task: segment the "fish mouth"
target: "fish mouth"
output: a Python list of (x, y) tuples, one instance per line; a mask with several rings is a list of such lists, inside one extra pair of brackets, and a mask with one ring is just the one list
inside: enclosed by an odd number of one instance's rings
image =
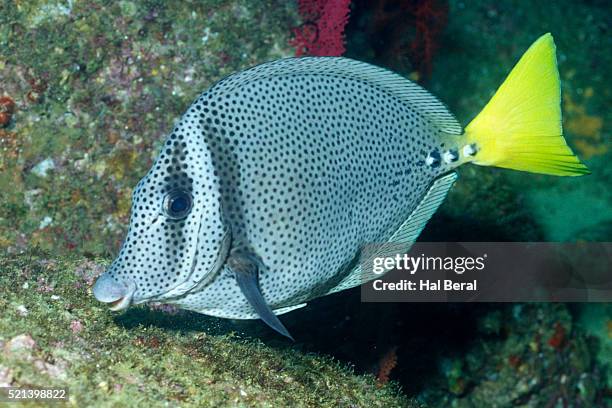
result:
[(95, 298), (99, 301), (108, 305), (109, 309), (113, 311), (118, 311), (126, 309), (132, 304), (135, 292), (136, 292), (136, 285), (133, 281), (123, 282), (119, 282), (115, 280), (108, 274), (103, 274), (98, 279), (94, 285), (92, 291)]
[(132, 297), (134, 296), (125, 296), (115, 301), (107, 303), (108, 306), (111, 311), (119, 311), (127, 309), (131, 304), (132, 302)]

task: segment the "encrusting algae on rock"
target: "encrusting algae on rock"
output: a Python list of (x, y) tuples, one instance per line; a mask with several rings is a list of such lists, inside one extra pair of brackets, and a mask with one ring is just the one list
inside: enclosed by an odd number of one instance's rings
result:
[[(215, 0), (176, 4), (159, 0), (142, 3), (129, 1), (113, 2), (94, 0), (68, 2), (38, 0), (5, 3), (0, 18), (0, 97), (9, 96), (15, 103), (15, 109), (7, 128), (0, 126), (0, 147), (8, 147), (0, 155), (0, 247), (15, 251), (25, 249), (32, 241), (40, 247), (64, 253), (74, 252), (107, 256), (118, 246), (129, 209), (125, 204), (135, 183), (152, 162), (147, 153), (155, 151), (162, 135), (193, 97), (192, 89), (202, 89), (235, 70), (270, 59), (291, 55), (293, 50), (287, 43), (296, 13), (289, 3), (273, 1)], [(49, 158), (53, 160), (54, 168), (42, 175), (32, 171), (33, 167)], [(138, 153), (138, 161), (121, 161), (134, 152)], [(41, 229), (40, 222), (50, 215), (53, 222)]]
[(0, 384), (4, 386), (39, 386), (68, 387), (71, 406), (179, 406), (183, 407), (252, 406), (272, 407), (296, 406), (418, 407), (400, 394), (395, 385), (389, 384), (381, 387), (373, 376), (360, 376), (330, 359), (301, 353), (284, 347), (270, 347), (256, 340), (243, 339), (232, 334), (216, 335), (206, 320), (188, 315), (177, 316), (142, 310), (138, 317), (114, 319), (85, 290), (103, 267), (99, 263), (81, 259), (49, 259), (43, 254), (29, 254), (0, 259), (0, 303), (3, 313), (0, 317)]
[[(272, 350), (266, 366), (266, 347), (231, 336), (216, 336), (218, 325), (253, 329), (259, 338), (272, 337), (264, 325), (243, 321), (230, 324), (183, 312), (170, 316), (139, 307), (114, 318), (83, 293), (70, 292), (73, 284), (83, 292), (104, 269), (125, 235), (133, 186), (152, 164), (164, 135), (198, 93), (228, 74), (262, 62), (293, 55), (294, 50), (287, 46), (291, 27), (299, 26), (295, 1), (203, 0), (198, 2), (77, 0), (4, 1), (0, 18), (0, 97), (7, 95), (16, 103), (10, 122), (0, 129), (0, 247), (13, 254), (38, 246), (51, 254), (29, 260), (5, 254), (0, 269), (16, 275), (49, 266), (49, 275), (8, 282), (2, 289), (0, 327), (0, 384), (69, 384), (76, 406), (103, 405), (125, 406), (162, 400), (170, 405), (193, 404), (199, 398), (221, 405), (270, 405), (295, 401), (278, 395), (276, 389), (300, 384), (295, 397), (305, 402), (338, 405), (328, 394), (337, 371), (325, 368), (318, 379), (314, 372), (296, 377), (282, 374), (278, 383), (270, 371), (297, 369), (293, 352)], [(512, 1), (436, 2), (448, 8), (448, 18), (426, 87), (451, 107), (461, 123), (468, 123), (478, 106), (483, 106), (528, 44), (548, 29), (554, 32), (558, 44), (568, 142), (587, 162), (594, 174), (578, 183), (588, 189), (574, 188), (576, 181), (471, 167), (460, 170), (462, 179), (425, 231), (425, 239), (536, 241), (580, 238), (610, 241), (609, 200), (603, 188), (609, 184), (609, 86), (610, 36), (605, 35), (610, 8), (600, 2), (557, 1), (553, 7), (527, 10)], [(389, 377), (402, 383), (403, 392), (439, 407), (507, 403), (509, 396), (518, 394), (520, 401), (546, 404), (557, 392), (580, 391), (584, 405), (603, 406), (595, 396), (606, 392), (597, 375), (610, 344), (605, 322), (595, 332), (609, 341), (592, 367), (582, 372), (589, 353), (569, 352), (583, 343), (577, 324), (572, 330), (561, 316), (568, 307), (529, 306), (536, 310), (520, 319), (503, 318), (501, 334), (471, 332), (469, 315), (479, 308), (470, 305), (455, 315), (456, 305), (438, 305), (439, 314), (414, 306), (356, 307), (354, 292), (315, 301), (289, 329), (302, 339), (293, 348), (335, 356), (361, 372), (370, 371), (370, 361), (384, 354), (381, 337), (397, 345), (398, 362)], [(389, 42), (367, 43), (358, 31), (358, 6), (369, 2), (352, 0), (347, 36), (349, 56), (382, 64), (373, 47), (388, 47)], [(466, 352), (464, 343), (444, 332), (426, 335), (429, 324), (416, 326), (405, 318), (416, 314), (433, 321), (443, 321), (461, 341), (461, 334), (469, 335), (469, 346), (487, 350)], [(356, 406), (370, 406), (373, 400), (355, 394), (370, 390), (369, 382), (358, 376), (345, 384), (345, 374), (339, 374), (343, 385), (334, 392), (349, 392)], [(440, 356), (454, 349), (462, 372), (444, 371), (443, 389), (438, 389)], [(545, 388), (526, 388), (537, 365), (556, 368), (543, 373)], [(401, 313), (403, 329), (381, 323), (379, 311)], [(65, 253), (104, 257), (105, 261), (42, 261), (48, 257), (61, 260)], [(560, 332), (557, 320), (565, 330), (561, 348), (551, 355), (547, 341)], [(379, 404), (400, 407), (406, 400), (385, 394)], [(543, 336), (541, 343), (516, 327), (524, 324)], [(6, 343), (21, 349), (23, 359), (4, 353)], [(115, 160), (134, 151), (139, 158), (124, 164)], [(73, 266), (78, 279), (58, 285)], [(229, 357), (235, 346), (236, 356), (248, 362), (246, 369)], [(251, 370), (250, 363), (263, 364), (263, 375)], [(260, 393), (262, 384), (275, 386), (264, 396)], [(62, 372), (68, 374), (63, 382), (49, 377)], [(212, 364), (214, 350), (225, 362)], [(543, 197), (530, 204), (535, 189)], [(545, 320), (528, 321), (535, 313)], [(414, 67), (400, 71), (407, 78)], [(263, 361), (255, 362), (248, 353), (252, 352)]]
[(593, 96), (595, 91), (592, 87), (588, 87), (583, 93), (581, 97), (582, 103), (578, 104), (574, 100), (569, 94), (564, 99), (564, 109), (567, 114), (567, 119), (564, 125), (568, 131), (576, 136), (574, 143), (579, 151), (587, 158), (594, 156), (604, 155), (608, 150), (608, 146), (604, 142), (602, 134), (603, 122), (603, 118), (599, 116), (588, 114), (586, 106)]

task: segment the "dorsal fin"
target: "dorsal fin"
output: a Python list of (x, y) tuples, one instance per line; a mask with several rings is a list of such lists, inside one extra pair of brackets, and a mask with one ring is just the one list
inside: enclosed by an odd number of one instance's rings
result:
[(303, 57), (282, 59), (261, 64), (223, 79), (214, 88), (218, 91), (231, 90), (250, 82), (280, 76), (318, 75), (357, 80), (377, 88), (398, 99), (427, 119), (434, 126), (442, 132), (453, 135), (458, 135), (462, 133), (462, 128), (455, 118), (448, 110), (445, 105), (434, 96), (417, 84), (391, 71), (363, 62), (342, 57)]
[[(407, 253), (410, 249), (431, 217), (437, 210), (449, 191), (457, 177), (456, 172), (452, 172), (434, 180), (422, 199), (410, 215), (387, 241), (393, 245), (393, 253), (383, 253), (386, 248), (381, 248), (381, 253), (371, 254), (371, 258), (378, 257), (394, 256), (400, 248), (402, 253)], [(354, 287), (380, 276), (371, 273), (367, 276), (362, 273), (361, 262), (353, 267), (351, 271), (340, 283), (326, 293), (329, 294)]]

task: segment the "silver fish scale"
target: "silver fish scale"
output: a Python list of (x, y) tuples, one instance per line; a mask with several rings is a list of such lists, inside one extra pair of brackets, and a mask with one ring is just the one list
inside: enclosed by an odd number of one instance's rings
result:
[[(407, 217), (421, 199), (432, 180), (450, 169), (444, 164), (432, 166), (424, 164), (428, 154), (440, 150), (443, 139), (462, 131), (455, 120), (437, 100), (419, 87), (395, 74), (367, 64), (342, 58), (303, 58), (281, 60), (261, 65), (226, 78), (198, 98), (185, 115), (175, 133), (179, 134), (183, 129), (198, 129), (209, 150), (219, 185), (223, 222), (231, 231), (232, 245), (246, 248), (259, 256), (266, 267), (258, 273), (261, 292), (269, 305), (276, 310), (290, 307), (326, 293), (347, 273), (347, 266), (354, 260), (363, 244), (385, 241)], [(231, 318), (253, 318), (257, 317), (238, 287), (232, 273), (222, 268), (211, 282), (174, 300), (181, 307), (216, 316)]]

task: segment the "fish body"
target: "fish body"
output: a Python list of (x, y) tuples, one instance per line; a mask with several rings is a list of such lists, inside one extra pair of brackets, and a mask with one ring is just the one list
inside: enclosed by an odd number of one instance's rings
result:
[[(507, 112), (504, 98), (484, 110), (464, 131), (442, 103), (417, 85), (392, 72), (364, 63), (344, 58), (310, 57), (272, 61), (227, 77), (202, 94), (187, 110), (168, 138), (155, 164), (135, 189), (129, 230), (119, 256), (94, 287), (94, 296), (118, 309), (148, 301), (171, 303), (190, 310), (220, 317), (246, 319), (261, 317), (268, 325), (289, 336), (276, 315), (295, 309), (308, 300), (361, 283), (355, 276), (355, 263), (366, 243), (392, 241), (399, 231), (415, 230), (410, 239), (414, 239), (426, 221), (424, 208), (433, 212), (452, 183), (453, 168), (467, 162), (563, 175), (583, 174), (585, 169), (568, 148), (560, 133), (543, 152), (549, 159), (541, 160), (530, 152), (508, 155), (506, 150), (533, 145), (514, 123), (509, 124), (514, 142), (511, 149), (490, 138), (491, 122)], [(552, 38), (543, 36), (532, 53), (550, 59)], [(537, 128), (536, 136), (543, 132), (555, 133), (556, 117)]]
[[(430, 166), (425, 163), (430, 153), (442, 150), (443, 139), (450, 137), (443, 130), (429, 124), (426, 118), (399, 98), (390, 97), (388, 89), (375, 87), (359, 80), (378, 68), (347, 59), (302, 58), (281, 60), (259, 66), (226, 79), (202, 95), (194, 104), (176, 132), (196, 122), (217, 170), (224, 227), (231, 232), (232, 246), (246, 248), (261, 258), (265, 267), (259, 270), (259, 285), (264, 297), (273, 309), (300, 304), (314, 296), (325, 293), (357, 255), (364, 243), (385, 241), (409, 215), (433, 179), (449, 170), (449, 165)], [(220, 271), (213, 284), (176, 301), (180, 306), (222, 317), (239, 318), (257, 317), (236, 284), (232, 272), (226, 269)], [(404, 78), (388, 73), (400, 82)]]

